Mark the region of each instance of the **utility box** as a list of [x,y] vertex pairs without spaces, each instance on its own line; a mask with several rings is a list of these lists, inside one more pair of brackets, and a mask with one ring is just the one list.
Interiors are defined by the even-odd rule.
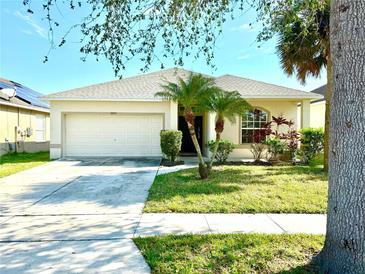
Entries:
[[27,137],[31,137],[33,135],[33,131],[31,127],[27,127],[29,128],[26,128],[26,135]]

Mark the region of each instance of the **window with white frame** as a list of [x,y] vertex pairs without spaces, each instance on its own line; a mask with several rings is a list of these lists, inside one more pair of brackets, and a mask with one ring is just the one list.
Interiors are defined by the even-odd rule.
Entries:
[[246,111],[246,113],[242,116],[241,133],[241,143],[253,143],[254,141],[254,135],[259,129],[263,128],[268,121],[268,114],[265,110],[256,109],[251,111]]
[[45,141],[45,118],[46,120],[45,115],[39,114],[38,114],[34,117],[36,118],[35,129],[35,138],[36,142],[40,142]]

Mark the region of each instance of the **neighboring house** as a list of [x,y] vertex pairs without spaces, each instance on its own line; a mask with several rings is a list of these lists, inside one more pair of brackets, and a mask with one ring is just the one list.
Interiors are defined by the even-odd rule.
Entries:
[[[181,69],[168,69],[160,71],[123,79],[65,91],[45,96],[44,99],[50,101],[51,109],[51,142],[50,146],[51,158],[86,156],[161,156],[159,133],[161,129],[179,129],[183,131],[183,139],[182,152],[195,152],[189,137],[182,114],[183,109],[176,103],[155,98],[155,93],[161,90],[161,84],[165,81],[176,81],[177,75],[185,79],[191,72]],[[247,114],[237,120],[236,124],[226,123],[222,138],[233,141],[237,146],[233,153],[232,158],[251,158],[250,147],[252,140],[252,132],[274,116],[282,115],[296,122],[297,116],[297,104],[302,103],[303,107],[302,124],[307,127],[310,123],[310,101],[314,99],[322,99],[321,95],[310,93],[230,75],[224,75],[215,78],[216,84],[225,90],[230,91],[236,90],[256,108],[261,111],[259,115]],[[215,138],[215,113],[199,113],[196,118],[196,132],[204,153],[208,154],[206,143]]]
[[[325,124],[325,117],[326,101],[323,97],[322,99],[313,100],[311,103],[311,109],[310,126],[316,128],[323,128],[324,130]],[[310,92],[314,93],[319,94],[325,97],[327,86],[328,85],[324,85]]]
[[[315,99],[311,101],[310,108],[310,127],[315,128],[323,128],[324,130],[325,124],[325,116],[326,102],[325,97],[324,99],[326,93],[327,85],[324,85],[310,92],[315,93],[323,96],[323,98],[319,99]],[[298,123],[300,127],[300,120],[301,106],[302,105],[298,104]]]
[[39,99],[41,94],[17,83],[0,77],[0,156],[9,152],[26,152],[49,151],[50,130],[49,105],[48,103]]

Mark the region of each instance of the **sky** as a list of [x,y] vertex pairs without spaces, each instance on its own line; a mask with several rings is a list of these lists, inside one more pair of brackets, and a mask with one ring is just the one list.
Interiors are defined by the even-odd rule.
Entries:
[[[107,59],[97,61],[91,55],[86,62],[81,61],[80,46],[80,30],[74,30],[63,47],[52,50],[46,63],[42,62],[50,47],[47,23],[42,12],[40,0],[33,0],[32,8],[35,14],[27,14],[27,7],[22,6],[22,0],[0,0],[0,76],[20,83],[42,93],[46,94],[113,80],[117,79],[110,63]],[[182,68],[215,76],[230,74],[307,91],[310,91],[326,83],[326,75],[324,70],[320,78],[309,78],[306,85],[301,85],[295,77],[288,77],[281,69],[278,57],[275,52],[275,39],[260,45],[255,40],[259,27],[253,23],[252,28],[249,24],[255,21],[255,12],[252,10],[237,17],[233,20],[227,21],[223,28],[223,33],[218,39],[214,62],[216,69],[209,67],[203,58],[196,60],[187,60]],[[83,15],[81,11],[73,12],[65,6],[59,6],[57,13],[60,26],[55,34],[55,41],[61,37],[68,29],[72,25],[79,22]],[[122,72],[123,77],[133,76],[141,73],[139,69],[144,65],[137,60],[128,63],[126,70]],[[153,63],[149,72],[160,70],[160,63]],[[173,67],[173,64],[166,64],[166,68]]]

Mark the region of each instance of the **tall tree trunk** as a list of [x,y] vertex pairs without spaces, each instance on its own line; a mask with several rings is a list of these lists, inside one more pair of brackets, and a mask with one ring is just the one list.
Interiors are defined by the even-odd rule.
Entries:
[[331,54],[328,54],[327,61],[327,84],[325,98],[325,126],[324,147],[324,171],[328,173],[329,151],[329,147],[330,125],[330,105],[332,94],[333,86],[332,61]]
[[194,116],[192,112],[189,112],[185,114],[185,120],[188,126],[189,132],[193,143],[197,153],[199,164],[199,172],[201,179],[205,179],[209,176],[208,168],[205,163],[199,144],[199,143],[196,136],[194,124]]
[[365,273],[365,130],[365,16],[365,0],[331,0],[331,54],[333,62],[333,94],[331,102],[330,139],[329,192],[326,239],[324,248],[320,255],[322,270],[326,273]]

